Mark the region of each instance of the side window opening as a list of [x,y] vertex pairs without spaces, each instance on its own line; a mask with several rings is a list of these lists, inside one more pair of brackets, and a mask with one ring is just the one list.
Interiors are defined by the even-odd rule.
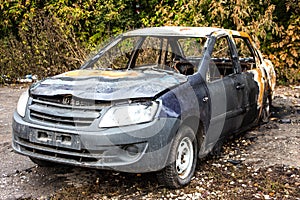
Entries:
[[234,37],[234,39],[238,53],[239,59],[241,66],[241,68],[243,72],[256,68],[256,62],[255,58],[254,51],[251,46],[249,41],[247,38],[239,37]]
[[222,38],[218,38],[214,46],[213,53],[212,51],[211,59],[207,76],[207,81],[209,82],[220,79],[224,77],[234,73],[234,67],[233,62],[232,55],[228,41],[227,37],[220,37]]
[[203,49],[206,39],[206,38],[184,37],[174,37],[172,38],[168,38],[168,40],[167,44],[163,46],[162,50],[161,63],[163,63],[179,73],[186,75],[192,75],[197,71],[197,67],[199,64],[202,58]]
[[161,57],[161,51],[162,39],[155,37],[147,37],[144,41],[142,45],[139,50],[135,65],[135,67],[137,67],[149,65],[156,65],[158,64]]
[[201,58],[202,54],[202,53],[206,39],[207,38],[195,38],[189,37],[191,38],[182,38],[178,39],[178,44],[179,42],[180,47],[182,50],[182,52],[187,59],[190,58]]
[[185,59],[180,68],[182,68],[183,74],[191,75],[195,72],[197,71],[197,67],[201,61],[202,59],[203,51],[207,38],[185,37],[187,38],[179,38],[178,41],[179,46],[182,53]]

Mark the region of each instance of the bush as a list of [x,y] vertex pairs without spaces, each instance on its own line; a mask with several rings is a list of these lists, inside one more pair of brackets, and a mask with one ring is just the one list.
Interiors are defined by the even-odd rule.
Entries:
[[299,70],[300,62],[300,45],[299,47],[300,41],[300,15],[299,17],[300,12],[293,15],[290,20],[286,29],[282,29],[282,36],[279,41],[275,41],[270,45],[271,53],[269,54],[269,58],[273,63],[276,67],[276,72],[279,79],[279,83],[284,84],[295,84],[299,83],[300,77],[300,68]]
[[[18,39],[16,36],[10,35],[0,40],[1,49],[0,52],[0,56],[1,74],[13,81],[23,77],[27,74],[34,74],[41,78],[54,75],[77,68],[81,65],[86,54],[84,50],[76,40],[72,31],[66,29],[66,26],[57,19],[48,15],[43,11],[38,11],[34,16],[22,22],[22,26],[18,29]],[[4,82],[2,77],[2,82]]]
[[82,64],[88,53],[109,38],[127,30],[148,26],[174,25],[179,26],[212,26],[238,30],[247,32],[251,34],[255,42],[274,64],[279,83],[299,83],[299,14],[300,3],[296,0],[271,0],[267,1],[255,0],[195,0],[191,1],[179,0],[172,1],[146,0],[88,0],[76,1],[72,0],[36,1],[16,1],[4,0],[0,5],[0,55],[0,84],[11,81],[15,81],[27,74],[37,74],[39,79],[77,68]]

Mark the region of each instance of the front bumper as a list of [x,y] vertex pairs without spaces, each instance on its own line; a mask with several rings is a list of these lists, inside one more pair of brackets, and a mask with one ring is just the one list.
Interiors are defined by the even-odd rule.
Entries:
[[172,139],[178,128],[179,123],[178,119],[172,118],[165,118],[157,119],[149,123],[122,127],[92,130],[85,131],[81,129],[71,128],[70,129],[44,126],[24,121],[15,111],[13,119],[13,139],[12,146],[15,151],[21,154],[31,157],[54,162],[78,166],[129,172],[138,173],[157,171],[163,168],[167,165],[167,160],[170,146]]

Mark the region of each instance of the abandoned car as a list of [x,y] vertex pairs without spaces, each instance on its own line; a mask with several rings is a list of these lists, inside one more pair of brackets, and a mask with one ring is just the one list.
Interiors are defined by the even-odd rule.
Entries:
[[275,73],[271,62],[265,59],[246,33],[237,31],[205,27],[156,27],[130,31],[117,37],[84,64],[80,69],[68,72],[34,83],[20,98],[13,119],[13,147],[16,152],[30,157],[32,161],[42,166],[62,164],[135,173],[157,172],[159,182],[169,187],[178,188],[189,183],[194,173],[197,160],[216,150],[223,139],[230,135],[241,132],[256,124],[267,121],[275,84]]

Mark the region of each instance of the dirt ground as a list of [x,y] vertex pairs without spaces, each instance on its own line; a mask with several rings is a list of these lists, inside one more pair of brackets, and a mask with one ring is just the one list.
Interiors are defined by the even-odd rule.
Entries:
[[178,190],[170,190],[160,186],[152,174],[129,174],[69,167],[42,168],[35,165],[26,157],[13,153],[11,146],[11,125],[12,113],[16,106],[19,95],[25,90],[25,86],[16,86],[12,87],[0,87],[0,195],[0,199],[124,199],[149,199],[153,198],[164,199],[284,199],[300,199],[300,123],[300,86],[277,87],[272,110],[272,115],[269,123],[253,128],[240,136],[227,141],[224,145],[221,158],[207,158],[198,164],[196,173],[190,185]]

